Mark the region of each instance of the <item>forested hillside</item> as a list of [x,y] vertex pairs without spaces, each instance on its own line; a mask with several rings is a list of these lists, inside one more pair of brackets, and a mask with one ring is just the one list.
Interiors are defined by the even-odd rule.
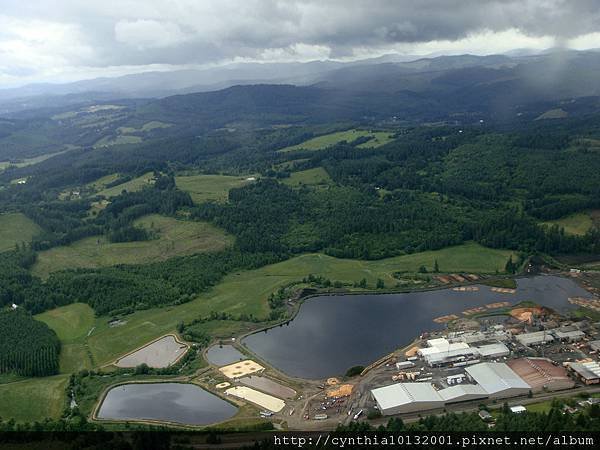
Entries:
[[[144,142],[113,148],[72,150],[33,165],[9,168],[0,174],[0,211],[23,213],[43,230],[0,258],[0,299],[3,305],[15,303],[35,312],[78,301],[90,304],[98,314],[115,314],[188,301],[213,286],[231,271],[258,267],[308,252],[321,252],[335,257],[371,260],[443,248],[473,240],[488,247],[518,251],[525,256],[535,254],[599,254],[600,232],[595,222],[576,235],[546,221],[600,208],[600,128],[597,115],[528,125],[410,126],[382,124],[376,128],[337,122],[269,128],[212,130],[195,136],[149,137]],[[96,244],[154,240],[152,229],[135,226],[135,221],[149,214],[159,214],[182,220],[209,221],[236,237],[232,249],[127,266],[116,263],[113,267],[56,271],[45,281],[30,274],[38,252],[96,237]],[[238,176],[240,186],[206,197],[222,199],[193,202],[190,193],[178,189],[174,178],[193,174],[199,181],[204,174]],[[279,115],[291,105],[304,107],[295,87],[278,87],[294,98],[268,97],[263,86],[248,90],[257,109],[244,110],[250,114],[263,114],[258,106],[281,101]],[[160,101],[174,115],[196,110],[196,96]],[[202,94],[220,108],[236,98],[230,93]],[[378,133],[387,139],[379,146],[365,146]],[[126,190],[136,180],[145,180],[137,188]],[[349,142],[336,136],[362,136]],[[314,136],[326,144],[314,146]],[[193,191],[196,198],[203,199],[202,192]],[[175,118],[162,117],[164,124]]]

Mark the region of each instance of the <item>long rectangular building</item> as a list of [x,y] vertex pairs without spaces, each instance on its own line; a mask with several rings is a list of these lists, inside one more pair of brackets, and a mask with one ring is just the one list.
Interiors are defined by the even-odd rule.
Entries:
[[487,398],[488,396],[487,392],[479,385],[465,384],[459,384],[437,391],[447,404],[452,403],[471,401],[479,399]]
[[600,365],[595,361],[587,361],[589,362],[571,363],[568,365],[569,369],[573,371],[586,385],[596,384],[600,383]]
[[444,407],[444,401],[431,384],[427,383],[398,383],[371,390],[371,393],[380,411],[383,415],[389,415],[429,410],[440,408]]
[[474,364],[465,369],[469,379],[477,384],[458,384],[438,391],[431,383],[398,383],[371,390],[372,396],[382,414],[387,415],[424,411],[442,408],[447,404],[477,400],[487,398],[507,398],[528,394],[532,387],[522,379],[504,363],[485,363]]
[[520,334],[515,336],[515,339],[521,344],[525,346],[545,344],[546,343],[553,342],[554,338],[550,332],[546,331],[538,331],[536,332],[526,333]]
[[490,398],[507,398],[527,394],[532,387],[522,379],[507,365],[503,363],[495,363],[485,362],[467,367],[465,370],[470,379],[480,385]]
[[510,354],[510,351],[507,346],[502,343],[498,342],[497,343],[487,344],[475,347],[479,355],[480,356],[486,358],[494,358],[506,356]]
[[568,375],[566,370],[562,367],[556,365],[550,360],[546,358],[537,358],[528,357],[511,360],[506,364],[520,377],[531,386],[532,392],[538,392],[543,390],[554,391],[572,388],[575,383]]

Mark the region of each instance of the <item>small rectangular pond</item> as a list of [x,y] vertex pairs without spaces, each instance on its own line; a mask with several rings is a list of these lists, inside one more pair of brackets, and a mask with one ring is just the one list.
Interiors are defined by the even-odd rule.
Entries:
[[153,368],[164,368],[173,364],[178,360],[189,350],[187,345],[178,341],[174,335],[167,335],[117,360],[115,364],[117,367],[132,368],[144,363]]

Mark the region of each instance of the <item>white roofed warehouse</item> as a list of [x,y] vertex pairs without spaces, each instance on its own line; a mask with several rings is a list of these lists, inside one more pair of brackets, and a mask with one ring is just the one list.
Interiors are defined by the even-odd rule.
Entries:
[[522,379],[507,365],[503,363],[492,363],[486,362],[470,366],[465,369],[468,377],[482,387],[487,393],[490,398],[503,398],[519,396],[528,394],[532,387]]
[[479,399],[487,398],[488,396],[487,392],[479,385],[463,384],[459,384],[440,390],[439,395],[443,398],[446,403],[455,403],[471,401]]
[[538,345],[549,343],[554,341],[554,337],[547,331],[538,331],[536,332],[526,333],[518,335],[515,338],[519,343],[525,346]]
[[390,415],[430,410],[444,407],[444,400],[438,393],[430,383],[398,383],[371,390],[371,393],[380,411],[384,415]]

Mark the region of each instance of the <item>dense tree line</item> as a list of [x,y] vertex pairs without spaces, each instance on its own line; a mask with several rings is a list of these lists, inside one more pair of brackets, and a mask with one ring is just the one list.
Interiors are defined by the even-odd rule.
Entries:
[[36,260],[36,254],[27,248],[19,246],[15,251],[0,253],[0,310],[13,304],[21,304],[26,300],[29,289],[37,289],[40,283],[39,279],[32,276],[28,270]]
[[594,252],[600,248],[599,232],[593,231],[582,237],[567,235],[557,227],[544,228],[528,215],[516,208],[496,208],[482,204],[478,209],[469,201],[422,193],[418,191],[397,189],[382,196],[376,190],[361,186],[334,186],[327,189],[293,189],[269,179],[230,191],[229,204],[206,203],[193,210],[193,218],[212,221],[237,237],[236,246],[242,251],[268,251],[291,254],[320,250],[337,257],[375,259],[406,253],[438,249],[473,239],[489,247],[514,249],[529,252],[559,253]]
[[29,313],[19,309],[12,311],[0,311],[0,373],[13,373],[24,376],[44,376],[56,374],[58,370],[58,360],[60,349],[60,342],[55,332],[44,323],[34,320]]

